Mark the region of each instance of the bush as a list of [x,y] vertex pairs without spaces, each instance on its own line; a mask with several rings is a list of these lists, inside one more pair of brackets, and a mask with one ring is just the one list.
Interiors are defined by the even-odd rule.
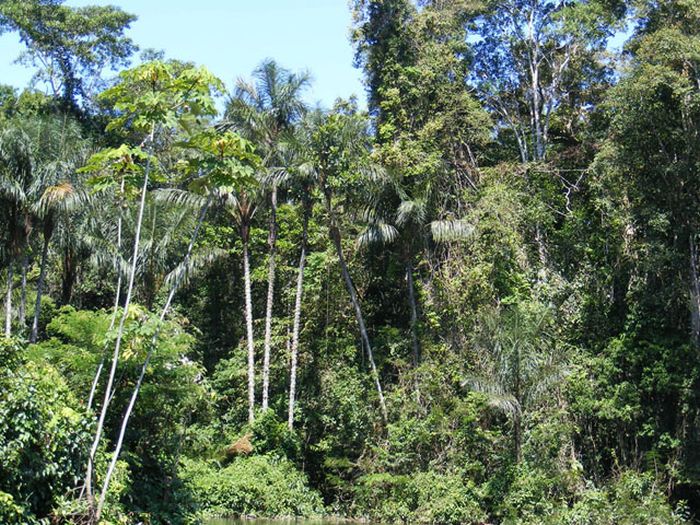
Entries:
[[559,492],[555,481],[537,473],[523,471],[516,477],[505,500],[506,515],[502,523],[516,525],[678,525],[687,523],[683,515],[682,509],[674,510],[664,495],[655,485],[653,476],[649,474],[627,471],[604,487],[595,487],[590,481],[587,487],[579,493],[569,497]]
[[12,495],[4,492],[0,491],[0,523],[7,525],[21,525],[33,523],[33,520],[26,515],[24,508],[16,503]]
[[266,410],[259,413],[252,424],[243,429],[250,432],[252,439],[251,439],[255,454],[272,454],[287,458],[293,461],[297,460],[300,454],[301,445],[296,434],[288,429],[286,422],[281,421],[273,410]]
[[210,517],[236,515],[256,515],[271,517],[311,516],[321,514],[324,508],[320,496],[308,486],[306,476],[297,470],[289,460],[267,455],[257,455],[246,457],[239,457],[222,469],[215,464],[187,459],[183,459],[180,470],[180,476],[195,501],[193,513],[201,517]]
[[444,474],[433,472],[420,472],[409,475],[373,474],[360,478],[357,487],[357,502],[361,513],[379,521],[431,524],[480,524],[486,520],[486,515],[479,505],[475,486],[470,482],[466,481],[458,474]]
[[37,517],[49,516],[58,498],[74,488],[83,472],[85,461],[85,451],[89,450],[90,436],[90,420],[82,410],[61,376],[51,366],[29,363],[12,371],[5,371],[4,377],[0,379],[0,490],[12,496],[13,502],[2,496],[2,513],[16,513],[21,506]]
[[629,471],[622,474],[618,479],[601,490],[591,487],[586,490],[571,508],[567,509],[549,523],[566,525],[678,525],[686,523],[682,510],[674,510],[664,495],[658,490],[651,475]]

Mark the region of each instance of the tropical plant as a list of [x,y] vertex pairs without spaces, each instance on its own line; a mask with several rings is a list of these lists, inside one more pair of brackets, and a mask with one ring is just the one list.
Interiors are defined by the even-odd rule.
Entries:
[[306,107],[300,97],[309,84],[310,78],[308,73],[295,74],[279,66],[272,60],[266,60],[253,72],[255,84],[239,79],[233,94],[228,102],[225,117],[229,124],[247,138],[258,145],[265,172],[261,178],[269,195],[269,258],[268,281],[265,322],[262,393],[262,407],[265,411],[269,405],[269,389],[272,325],[274,298],[276,256],[278,189],[280,181],[289,170],[289,157],[286,137],[292,132],[292,128],[304,115]]

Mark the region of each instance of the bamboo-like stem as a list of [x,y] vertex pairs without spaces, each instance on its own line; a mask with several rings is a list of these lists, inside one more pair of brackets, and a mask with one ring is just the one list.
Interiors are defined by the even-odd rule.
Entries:
[[[97,507],[96,516],[96,521],[99,522],[111,480],[123,445],[123,441],[133,409],[154,350],[166,316],[169,310],[176,292],[183,278],[183,274],[178,274],[174,281],[164,306],[159,317],[159,324],[152,337],[145,361],[142,366],[139,376],[123,418],[114,452],[104,480]],[[207,211],[213,196],[211,192],[200,213],[198,220],[187,249],[183,262],[185,266],[189,260]]]

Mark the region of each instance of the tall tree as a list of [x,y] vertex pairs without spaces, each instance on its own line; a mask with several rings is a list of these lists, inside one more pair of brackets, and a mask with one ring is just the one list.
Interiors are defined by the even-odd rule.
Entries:
[[391,179],[375,193],[368,227],[360,238],[361,242],[394,242],[397,257],[404,268],[414,364],[420,362],[420,349],[414,271],[418,254],[430,257],[426,250],[433,239],[432,231],[445,238],[469,233],[469,225],[454,217],[464,215],[464,193],[474,190],[478,181],[477,152],[488,140],[492,124],[487,114],[468,90],[467,79],[470,73],[470,49],[467,39],[467,24],[476,17],[478,5],[466,1],[425,2],[418,11],[410,1],[391,1],[356,2],[355,30],[356,62],[364,68],[370,99],[370,107],[375,120],[376,142],[374,153],[388,169]]
[[141,144],[135,147],[123,144],[119,147],[106,149],[94,155],[84,170],[97,173],[96,184],[115,185],[122,174],[140,186],[138,209],[129,274],[123,310],[117,330],[113,356],[95,436],[88,460],[86,479],[86,494],[96,522],[99,522],[105,495],[104,490],[95,508],[92,481],[95,455],[101,440],[120,353],[125,324],[134,287],[139,254],[140,236],[151,171],[157,169],[153,152],[156,146],[156,136],[166,144],[183,129],[189,129],[196,120],[216,113],[211,97],[213,90],[221,89],[222,84],[203,68],[182,67],[178,64],[154,61],[121,73],[119,82],[101,95],[105,100],[112,103],[120,113],[108,124],[108,129],[123,133],[131,131],[141,138]]
[[262,397],[262,409],[267,410],[269,402],[269,385],[276,260],[278,188],[280,180],[278,174],[280,169],[286,171],[288,167],[284,144],[285,136],[291,134],[293,125],[306,113],[306,107],[301,98],[303,91],[309,86],[310,76],[305,72],[297,74],[281,67],[272,60],[265,60],[253,73],[255,83],[249,83],[239,78],[233,94],[227,105],[225,117],[235,129],[257,144],[267,170],[262,181],[268,186],[269,212],[269,262],[265,322]]
[[[182,261],[173,271],[169,280],[170,289],[159,317],[160,324],[151,337],[148,351],[122,420],[114,451],[104,479],[95,514],[95,522],[98,523],[108,494],[109,486],[121,452],[125,435],[130,418],[159,338],[162,325],[168,314],[176,293],[183,282],[192,274],[196,267],[193,260],[193,251],[207,212],[215,195],[221,187],[232,188],[254,183],[253,173],[259,162],[258,158],[253,152],[253,145],[231,132],[220,134],[207,130],[192,136],[186,146],[198,153],[197,157],[184,162],[194,180],[190,182],[191,189],[205,194],[195,225]],[[204,102],[203,115],[212,112],[213,102],[209,97],[208,91],[221,86],[220,81],[209,75],[205,70],[201,70],[197,79],[200,86],[184,85],[187,91],[194,89],[199,92],[200,102]],[[175,202],[183,202],[182,198],[178,199],[176,194]]]
[[[476,52],[474,79],[486,103],[498,118],[500,126],[510,132],[516,141],[522,163],[545,160],[552,140],[551,129],[554,114],[561,105],[576,104],[574,116],[586,111],[587,101],[582,86],[594,84],[604,71],[606,43],[615,30],[617,21],[624,13],[624,2],[543,0],[487,1],[487,11],[478,23],[479,42],[475,44]],[[576,93],[584,95],[577,100]]]
[[340,218],[337,209],[339,193],[345,197],[351,197],[352,189],[362,177],[374,177],[381,168],[369,159],[368,121],[352,105],[342,104],[337,106],[334,112],[327,114],[317,112],[308,119],[305,143],[308,159],[302,169],[312,171],[317,180],[327,214],[329,237],[335,249],[344,282],[349,295],[360,333],[361,344],[367,354],[378,397],[382,418],[387,423],[388,414],[381,382],[360,301],[343,252]]
[[251,223],[259,205],[260,193],[254,189],[239,188],[234,191],[225,187],[221,193],[223,204],[232,216],[238,228],[238,232],[242,243],[242,260],[244,279],[244,314],[246,330],[247,362],[248,392],[248,422],[253,423],[255,416],[255,348],[254,341],[250,260],[249,247]]
[[73,7],[63,5],[63,0],[9,0],[0,3],[0,32],[9,30],[17,32],[28,50],[19,57],[23,62],[40,68],[35,79],[47,82],[55,96],[60,97],[65,107],[75,110],[79,97],[90,97],[99,83],[101,71],[108,66],[114,69],[127,64],[136,47],[124,34],[136,17],[113,6],[95,6]]

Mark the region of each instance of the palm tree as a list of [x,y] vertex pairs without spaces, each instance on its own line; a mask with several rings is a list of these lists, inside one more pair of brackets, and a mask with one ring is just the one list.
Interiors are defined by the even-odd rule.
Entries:
[[381,168],[369,160],[368,124],[364,116],[357,113],[354,108],[337,107],[335,111],[328,114],[317,111],[306,121],[305,144],[307,160],[302,167],[305,171],[313,173],[321,192],[328,219],[329,237],[335,249],[344,282],[346,286],[358,325],[362,345],[367,354],[378,397],[382,418],[386,424],[388,415],[382,387],[369,336],[357,292],[346,262],[342,247],[342,237],[336,202],[338,197],[336,189],[343,186],[343,178],[351,174],[359,174],[367,179],[377,178],[381,172]]
[[44,191],[38,205],[37,213],[42,222],[43,244],[40,265],[40,271],[36,289],[35,308],[29,342],[35,343],[37,339],[43,292],[45,281],[48,258],[49,245],[58,221],[63,217],[89,198],[87,193],[75,189],[74,185],[68,181],[64,181],[48,187]]
[[306,260],[308,239],[308,228],[313,210],[313,200],[312,193],[316,184],[313,171],[299,167],[290,171],[293,181],[301,202],[302,212],[302,235],[297,273],[290,353],[290,380],[288,410],[288,429],[293,430],[296,395],[296,388],[300,330],[301,326],[301,315],[303,292],[304,273]]
[[440,191],[431,177],[425,177],[420,184],[413,181],[409,192],[402,174],[385,172],[384,176],[365,186],[366,194],[366,204],[365,214],[368,224],[358,238],[359,247],[365,247],[372,244],[395,245],[405,272],[407,299],[410,315],[410,327],[413,365],[418,366],[421,359],[420,341],[418,331],[418,308],[416,297],[414,276],[416,255],[423,251],[427,251],[429,246],[444,243],[468,239],[472,234],[474,229],[471,222],[450,215],[438,214],[437,210],[446,208],[445,204],[439,202]]
[[302,118],[306,111],[306,107],[300,97],[311,81],[307,72],[296,74],[281,67],[274,61],[267,59],[253,73],[255,81],[251,83],[239,79],[234,92],[227,105],[226,112],[227,124],[257,145],[262,157],[266,172],[261,180],[268,186],[269,210],[270,211],[268,244],[269,248],[269,261],[264,343],[262,399],[262,409],[267,410],[269,403],[269,380],[276,260],[278,188],[280,180],[280,168],[284,173],[288,167],[283,145],[285,135],[291,133],[294,125]]
[[260,200],[260,193],[254,189],[224,191],[220,193],[222,204],[232,216],[237,226],[242,244],[243,253],[242,261],[244,277],[244,312],[246,328],[248,391],[248,419],[251,424],[254,420],[255,394],[255,358],[252,305],[249,246],[251,224]]
[[7,226],[3,240],[3,249],[7,266],[7,287],[5,297],[5,336],[9,337],[12,332],[12,294],[15,262],[26,248],[32,228],[31,205],[31,196],[37,184],[34,179],[35,151],[33,141],[20,122],[11,120],[0,132],[0,201]]
[[478,372],[468,377],[465,383],[486,396],[491,404],[503,410],[511,417],[513,426],[513,447],[516,463],[522,460],[522,416],[532,405],[550,391],[566,374],[567,370],[563,355],[555,345],[555,338],[552,332],[553,318],[550,307],[537,303],[523,303],[502,307],[496,307],[486,311],[482,316],[475,343],[483,360],[477,365]]
[[[77,123],[66,115],[50,114],[38,116],[30,116],[8,122],[0,135],[0,170],[2,177],[0,184],[0,197],[4,202],[9,225],[6,251],[11,254],[8,272],[12,273],[12,261],[21,257],[22,281],[21,300],[19,310],[19,325],[23,330],[25,323],[27,271],[29,262],[30,233],[39,225],[44,233],[44,246],[42,252],[42,270],[37,289],[37,305],[40,305],[45,276],[45,271],[48,254],[48,238],[54,230],[57,210],[67,202],[60,203],[63,197],[73,194],[70,182],[74,179],[76,169],[84,159],[87,144]],[[6,308],[11,314],[11,293],[6,298]],[[36,341],[35,328],[29,340]],[[34,325],[40,308],[35,308]]]
[[59,129],[44,135],[44,139],[37,141],[42,155],[41,163],[37,170],[42,191],[33,211],[42,228],[43,242],[39,278],[37,284],[34,315],[30,335],[30,342],[36,342],[38,334],[38,327],[48,259],[49,244],[58,222],[70,222],[70,214],[74,213],[75,209],[89,200],[88,193],[76,189],[76,171],[82,164],[86,158],[89,146],[87,141],[82,138],[80,130],[76,123],[64,117],[59,119],[54,119],[53,125]]

